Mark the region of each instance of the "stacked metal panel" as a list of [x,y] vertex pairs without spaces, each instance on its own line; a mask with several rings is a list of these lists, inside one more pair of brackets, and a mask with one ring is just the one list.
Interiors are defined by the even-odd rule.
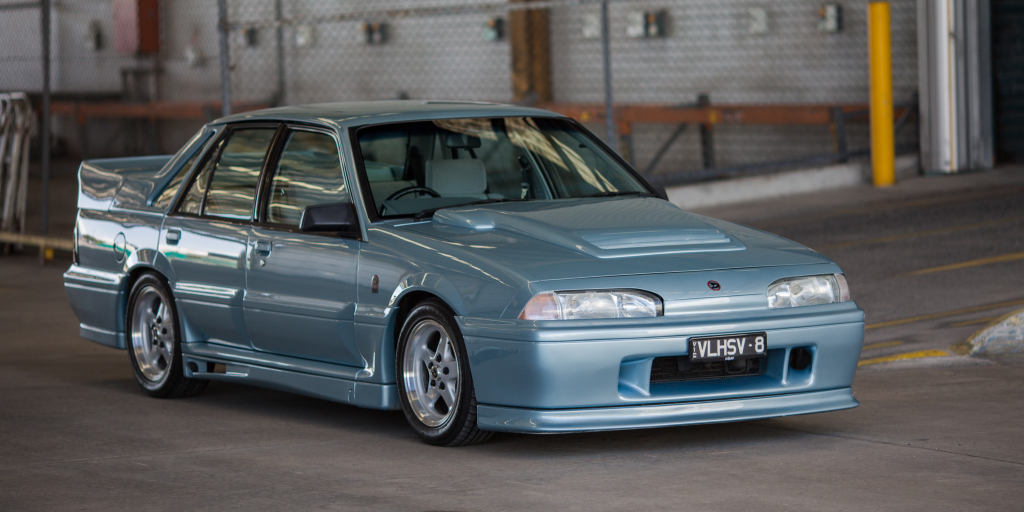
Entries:
[[0,93],[0,231],[25,233],[29,161],[29,142],[33,116],[32,105],[25,93]]

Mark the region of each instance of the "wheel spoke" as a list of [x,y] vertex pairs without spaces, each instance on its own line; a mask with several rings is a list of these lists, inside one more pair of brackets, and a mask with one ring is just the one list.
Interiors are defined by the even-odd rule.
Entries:
[[151,324],[152,324],[155,318],[153,312],[149,308],[145,308],[139,312],[139,325],[138,327],[144,330]]
[[[155,347],[151,354],[151,363],[154,368],[158,369],[162,369],[169,365],[170,360],[167,353],[166,349],[162,347]],[[160,361],[163,357],[165,365],[160,365]]]
[[454,361],[450,363],[443,363],[443,368],[447,368],[448,372],[445,376],[445,378],[457,382],[459,375],[459,368],[458,363]]
[[420,384],[419,392],[428,392],[430,389],[429,382],[430,378],[430,374],[427,361],[419,361],[419,369],[416,382]]
[[442,334],[439,341],[434,353],[433,357],[435,361],[441,361],[445,359],[445,355],[450,352],[449,345],[449,341],[447,337]]
[[452,379],[443,379],[445,389],[440,391],[441,396],[442,396],[449,408],[454,408],[456,404],[456,399],[457,383]]
[[429,349],[424,342],[422,346],[417,349],[415,358],[422,361],[424,365],[427,365],[433,361],[434,352]]
[[423,394],[426,399],[426,403],[432,406],[435,402],[439,395],[437,389],[432,387],[427,386],[426,390]]

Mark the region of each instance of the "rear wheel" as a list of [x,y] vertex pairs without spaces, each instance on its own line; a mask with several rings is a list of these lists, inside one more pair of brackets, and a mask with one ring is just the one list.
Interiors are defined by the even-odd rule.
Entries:
[[491,437],[492,433],[477,428],[476,419],[477,404],[463,340],[450,310],[441,301],[430,299],[417,304],[406,319],[399,338],[396,363],[400,400],[407,420],[425,442],[442,446],[455,446],[479,443]]
[[133,286],[129,298],[126,319],[126,329],[129,359],[137,382],[151,396],[162,398],[172,398],[192,396],[201,392],[207,386],[208,380],[185,378],[183,370],[180,337],[175,305],[166,284],[157,276],[147,273],[140,277]]

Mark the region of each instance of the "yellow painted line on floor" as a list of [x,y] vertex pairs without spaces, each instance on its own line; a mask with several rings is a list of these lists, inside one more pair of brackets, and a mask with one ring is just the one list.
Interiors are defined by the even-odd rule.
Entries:
[[888,327],[921,321],[970,313],[1020,305],[1024,305],[1024,300],[1016,300],[980,306],[972,307],[949,311],[918,316],[888,321],[874,324],[865,325],[865,330]]
[[966,326],[985,323],[989,323],[998,317],[987,317],[984,318],[954,323],[949,324],[950,327],[957,327]]
[[905,342],[901,341],[890,341],[886,342],[882,342],[870,344],[863,346],[862,351],[877,349],[895,346],[901,345]]
[[1003,255],[967,261],[955,264],[933,267],[902,274],[904,276],[912,276],[933,273],[985,265],[1020,260],[1024,260],[1024,252],[1017,252]]
[[914,359],[936,357],[949,356],[949,353],[941,350],[928,350],[906,353],[883,357],[860,360],[857,366],[863,366],[894,361]]
[[883,243],[903,240],[913,238],[980,228],[993,226],[1003,224],[1009,224],[1023,221],[1024,217],[1015,217],[1013,218],[996,220],[956,226],[934,229],[902,234],[830,244],[817,247],[814,249],[819,251],[840,248]]

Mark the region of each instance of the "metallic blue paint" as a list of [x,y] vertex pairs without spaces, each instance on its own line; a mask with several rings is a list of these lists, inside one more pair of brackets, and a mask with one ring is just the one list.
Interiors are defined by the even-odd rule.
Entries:
[[[478,401],[478,423],[482,429],[527,432],[554,432],[632,428],[742,420],[843,409],[858,405],[850,390],[863,339],[863,313],[853,302],[774,310],[767,309],[766,287],[779,278],[842,272],[838,266],[817,252],[770,234],[686,212],[661,199],[626,197],[519,202],[447,208],[427,220],[371,221],[361,194],[352,195],[362,223],[358,240],[280,230],[258,224],[166,214],[151,203],[192,154],[207,149],[226,124],[251,121],[304,123],[336,133],[349,190],[360,191],[348,131],[367,124],[460,117],[559,116],[550,112],[511,106],[449,102],[383,102],[290,107],[242,114],[212,122],[174,156],[84,161],[81,167],[76,234],[78,260],[65,275],[65,286],[85,339],[124,349],[124,314],[132,280],[143,270],[165,278],[179,307],[186,376],[249,383],[372,408],[399,409],[395,371],[395,339],[408,297],[435,296],[452,308],[465,341]],[[655,357],[687,355],[689,337],[757,331],[768,333],[768,369],[764,375],[727,379],[650,384],[651,365]],[[664,316],[652,319],[533,321],[516,319],[526,302],[538,292],[614,288],[642,289],[664,299]],[[791,348],[804,347],[813,353],[812,366],[797,372],[786,364]],[[379,277],[378,294],[370,288],[373,275]],[[708,280],[720,282],[721,290],[710,290]],[[224,365],[224,373],[213,373],[213,364]]]
[[513,408],[485,405],[478,407],[478,424],[481,429],[497,431],[535,433],[555,433],[646,428],[743,421],[833,411],[856,407],[860,404],[853,396],[851,389],[847,388],[789,395],[779,395],[695,403],[606,408],[545,410]]

